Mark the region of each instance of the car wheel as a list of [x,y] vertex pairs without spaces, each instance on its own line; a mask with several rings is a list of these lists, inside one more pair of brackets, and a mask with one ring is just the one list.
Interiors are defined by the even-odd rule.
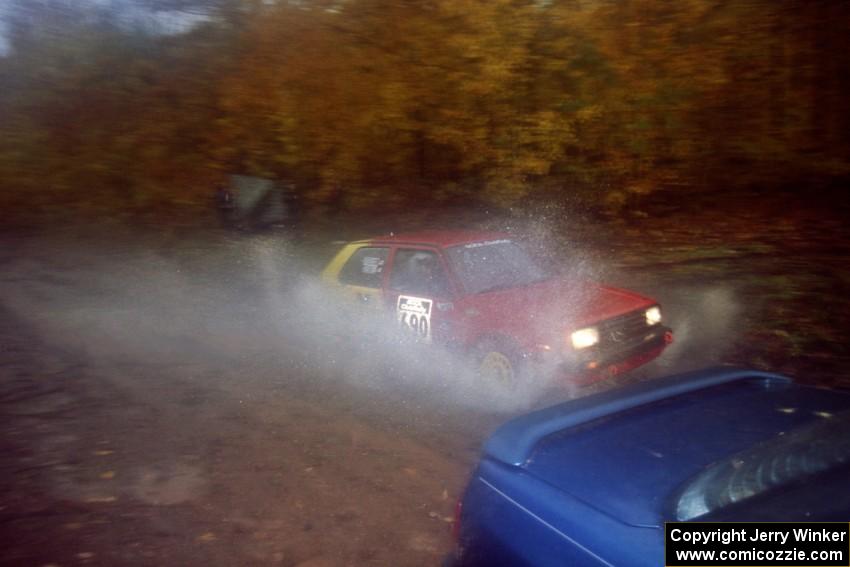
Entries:
[[487,383],[497,385],[503,388],[514,389],[519,382],[521,374],[521,358],[515,348],[502,341],[486,340],[479,344],[476,350],[475,364],[477,374]]

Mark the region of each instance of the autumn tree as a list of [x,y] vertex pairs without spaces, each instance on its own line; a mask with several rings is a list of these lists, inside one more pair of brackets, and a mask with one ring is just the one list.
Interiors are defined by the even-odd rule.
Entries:
[[340,208],[414,200],[481,199],[510,206],[530,196],[616,208],[658,189],[686,192],[843,179],[850,174],[848,86],[848,4],[828,1],[701,0],[661,3],[650,0],[276,0],[123,0],[112,5],[129,6],[155,23],[165,17],[185,26],[136,25],[124,12],[106,10],[103,4],[15,1],[6,13],[10,50],[0,58],[0,187],[7,202],[138,208],[208,205],[210,186],[231,172],[294,179],[310,204]]

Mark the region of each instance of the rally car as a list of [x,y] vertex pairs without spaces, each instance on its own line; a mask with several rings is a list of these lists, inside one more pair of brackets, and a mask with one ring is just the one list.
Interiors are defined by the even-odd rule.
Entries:
[[586,381],[627,371],[656,358],[672,339],[672,332],[662,324],[661,308],[656,301],[633,292],[552,273],[546,269],[514,239],[504,233],[476,231],[433,231],[387,236],[349,243],[336,255],[323,272],[323,279],[357,302],[392,313],[398,326],[424,343],[439,343],[473,354],[479,373],[505,384],[515,384],[532,365]]
[[516,418],[499,428],[485,444],[483,455],[458,506],[454,525],[458,548],[444,563],[447,567],[500,566],[665,566],[665,521],[744,522],[838,521],[846,523],[850,515],[850,392],[801,386],[782,376],[753,370],[718,368],[638,383],[571,401]]

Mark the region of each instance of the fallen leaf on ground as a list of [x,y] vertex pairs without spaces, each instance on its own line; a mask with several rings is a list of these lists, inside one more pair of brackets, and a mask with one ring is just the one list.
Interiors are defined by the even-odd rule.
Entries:
[[116,501],[118,499],[114,496],[93,496],[95,497],[90,497],[85,500],[88,503],[111,503]]

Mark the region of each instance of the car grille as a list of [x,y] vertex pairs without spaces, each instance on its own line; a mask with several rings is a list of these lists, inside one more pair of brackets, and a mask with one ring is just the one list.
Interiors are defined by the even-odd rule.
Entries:
[[611,353],[630,350],[653,338],[660,325],[646,326],[645,309],[636,311],[601,322],[598,326],[599,334],[599,347],[603,352]]

